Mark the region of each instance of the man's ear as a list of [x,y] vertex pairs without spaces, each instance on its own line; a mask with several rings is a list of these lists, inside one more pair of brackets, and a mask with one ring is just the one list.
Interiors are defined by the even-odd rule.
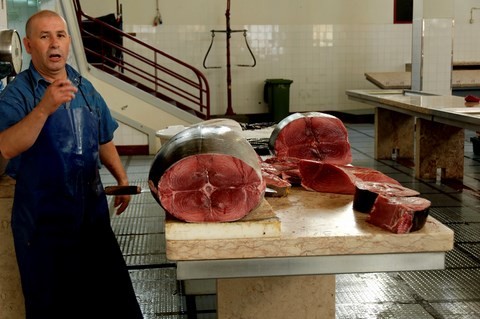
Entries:
[[24,47],[26,51],[26,52],[30,54],[31,53],[30,40],[26,37],[24,37],[23,40]]

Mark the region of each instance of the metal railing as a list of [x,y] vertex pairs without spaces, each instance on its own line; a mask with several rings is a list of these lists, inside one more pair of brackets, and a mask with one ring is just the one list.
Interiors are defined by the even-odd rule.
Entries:
[[202,119],[210,119],[210,92],[208,82],[204,74],[194,67],[143,42],[131,35],[122,31],[120,26],[115,26],[115,22],[121,25],[121,21],[112,21],[114,15],[97,18],[92,17],[84,13],[81,8],[80,0],[74,0],[74,5],[87,59],[90,64],[135,86],[183,110],[193,114]]

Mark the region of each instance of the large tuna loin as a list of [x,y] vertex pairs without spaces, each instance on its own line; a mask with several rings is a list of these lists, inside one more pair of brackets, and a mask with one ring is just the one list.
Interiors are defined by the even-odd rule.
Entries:
[[271,135],[269,141],[269,146],[273,151],[277,157],[292,157],[322,161],[328,163],[345,165],[351,163],[352,159],[347,130],[341,121],[336,117],[328,114],[317,112],[309,112],[305,113],[295,113],[285,118],[276,126]]
[[401,234],[407,233],[419,230],[425,225],[431,203],[429,200],[419,197],[394,197],[379,195],[378,196],[375,201],[372,209],[366,220],[368,222],[391,232]]
[[149,182],[153,195],[166,211],[178,219],[189,222],[213,222],[234,221],[242,218],[259,205],[263,199],[265,188],[257,155],[249,143],[236,131],[226,126],[196,125],[185,130],[172,137],[158,152],[152,164],[149,175]]

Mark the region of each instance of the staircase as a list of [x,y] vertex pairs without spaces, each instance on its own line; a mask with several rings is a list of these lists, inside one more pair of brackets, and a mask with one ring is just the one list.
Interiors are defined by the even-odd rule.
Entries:
[[206,120],[210,118],[210,92],[206,77],[197,69],[139,40],[135,37],[122,31],[122,21],[112,14],[96,18],[86,15],[81,8],[80,0],[73,0],[74,8],[87,60],[90,65],[163,101],[195,116],[201,120]]

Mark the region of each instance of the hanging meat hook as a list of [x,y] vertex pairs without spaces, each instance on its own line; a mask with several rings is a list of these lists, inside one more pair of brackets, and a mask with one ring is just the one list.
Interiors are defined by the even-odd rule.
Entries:
[[213,45],[215,36],[215,30],[211,30],[211,42],[204,58],[203,62],[203,66],[205,69],[220,68],[221,68],[221,66],[217,66],[207,67],[206,62],[208,56]]
[[247,30],[243,30],[243,34],[245,41],[246,46],[248,50],[249,51],[252,58],[253,62],[251,65],[245,64],[239,64],[236,66],[245,67],[255,67],[256,65],[256,59],[248,43],[247,38]]
[[215,34],[216,33],[227,33],[228,38],[230,33],[243,32],[243,34],[245,41],[246,46],[251,56],[252,60],[252,64],[237,64],[237,66],[242,67],[255,67],[256,65],[256,59],[249,45],[247,38],[247,30],[243,29],[245,30],[232,30],[228,31],[222,30],[211,30],[211,40],[210,44],[203,61],[203,67],[206,69],[223,68],[220,66],[207,66],[206,62],[214,42]]

